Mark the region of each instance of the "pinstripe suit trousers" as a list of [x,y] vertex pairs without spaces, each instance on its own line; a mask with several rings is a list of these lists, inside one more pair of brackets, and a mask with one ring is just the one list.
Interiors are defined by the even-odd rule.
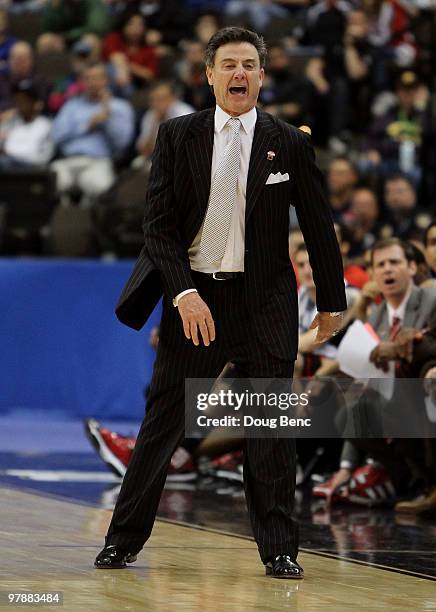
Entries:
[[[216,340],[208,347],[195,345],[184,336],[181,318],[176,308],[165,297],[160,332],[160,338],[145,416],[138,435],[136,445],[123,482],[106,539],[106,544],[118,544],[133,553],[138,552],[150,536],[172,454],[184,437],[184,378],[217,378],[227,361],[232,361],[246,377],[269,378],[292,378],[294,360],[283,360],[272,354],[267,346],[258,339],[250,306],[246,301],[243,279],[217,281],[194,271],[193,276],[200,294],[210,308],[216,327]],[[295,490],[295,467],[296,463],[295,440],[287,438],[246,438],[244,450],[244,483],[247,505],[254,536],[263,562],[273,555],[287,553],[296,558],[298,550],[298,526],[292,515]]]

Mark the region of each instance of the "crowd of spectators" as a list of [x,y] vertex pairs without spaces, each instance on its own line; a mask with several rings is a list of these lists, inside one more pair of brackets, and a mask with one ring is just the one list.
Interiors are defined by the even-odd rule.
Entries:
[[[38,172],[54,174],[58,208],[65,212],[68,226],[73,228],[78,211],[90,215],[86,231],[93,238],[80,254],[107,257],[136,256],[141,239],[140,214],[158,127],[164,120],[213,106],[214,100],[205,76],[203,53],[209,37],[223,25],[246,25],[264,34],[270,52],[259,103],[264,109],[297,126],[307,124],[322,167],[344,262],[350,318],[368,319],[375,302],[389,303],[389,289],[375,272],[374,255],[393,248],[404,286],[405,305],[419,284],[431,303],[436,275],[436,232],[433,220],[436,207],[436,93],[433,86],[436,60],[436,5],[428,0],[0,0],[0,177],[15,174],[23,184]],[[290,216],[290,253],[300,284],[300,322],[301,342],[297,373],[313,376],[334,372],[338,342],[315,347],[307,329],[315,310],[315,290],[308,259],[295,216]],[[56,225],[45,218],[38,242],[19,231],[20,240],[8,240],[8,211],[17,203],[3,190],[0,194],[0,226],[0,254],[56,254]],[[116,186],[134,183],[137,196],[128,201],[116,197]],[[351,475],[351,465],[328,485],[330,498]],[[32,36],[27,37],[19,22],[33,20]],[[403,345],[386,353],[395,362]],[[434,364],[423,374],[435,378]],[[372,455],[387,456],[384,446]],[[428,321],[412,327],[417,334]],[[359,449],[367,457],[372,449]],[[395,237],[407,243],[388,242]]]
[[[48,169],[56,174],[60,206],[88,208],[93,226],[103,217],[100,198],[121,178],[142,171],[145,186],[158,126],[168,118],[209,107],[215,103],[204,73],[203,52],[208,39],[221,25],[242,24],[260,31],[267,40],[270,55],[259,103],[264,109],[295,125],[309,124],[320,164],[326,172],[334,216],[352,234],[348,258],[359,258],[376,239],[395,235],[407,239],[420,239],[436,207],[436,154],[433,136],[436,129],[434,82],[436,14],[432,3],[409,0],[219,0],[0,0],[0,165],[2,172],[21,172]],[[89,254],[136,255],[123,247],[122,223],[110,232],[113,239],[101,239],[102,228],[94,227],[97,240],[89,244]],[[8,242],[6,226],[0,252],[25,252],[37,242]],[[49,228],[45,227],[38,253],[50,253]],[[19,21],[33,19],[28,38]],[[13,206],[4,195],[1,205]]]

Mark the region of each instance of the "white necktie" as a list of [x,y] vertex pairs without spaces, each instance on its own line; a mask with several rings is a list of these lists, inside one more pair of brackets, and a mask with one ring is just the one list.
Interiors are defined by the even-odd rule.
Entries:
[[200,250],[209,264],[223,258],[227,242],[236,198],[237,184],[239,175],[241,146],[240,133],[240,119],[232,118],[227,123],[232,131],[232,135],[218,163],[210,194],[207,212],[205,218],[200,243]]

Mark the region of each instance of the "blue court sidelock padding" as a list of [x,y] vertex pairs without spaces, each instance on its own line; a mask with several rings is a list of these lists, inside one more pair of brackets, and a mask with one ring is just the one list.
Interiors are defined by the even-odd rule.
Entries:
[[142,419],[144,412],[144,388],[150,379],[154,354],[148,343],[149,330],[160,321],[160,304],[141,333],[130,329],[118,322],[114,313],[115,304],[133,266],[131,261],[104,262],[92,260],[1,259],[0,264],[0,337],[1,341],[0,390],[0,415],[15,409],[54,411],[75,417],[93,416],[103,419]]

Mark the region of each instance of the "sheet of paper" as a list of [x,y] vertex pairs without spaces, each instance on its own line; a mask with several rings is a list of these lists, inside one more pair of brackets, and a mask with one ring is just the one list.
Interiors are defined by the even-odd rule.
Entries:
[[388,372],[383,372],[383,370],[376,368],[369,360],[370,354],[374,347],[380,342],[375,332],[369,324],[364,324],[360,321],[355,321],[349,328],[338,348],[337,359],[342,371],[352,377],[361,379],[372,378],[383,379],[395,378],[395,364],[391,361]]

